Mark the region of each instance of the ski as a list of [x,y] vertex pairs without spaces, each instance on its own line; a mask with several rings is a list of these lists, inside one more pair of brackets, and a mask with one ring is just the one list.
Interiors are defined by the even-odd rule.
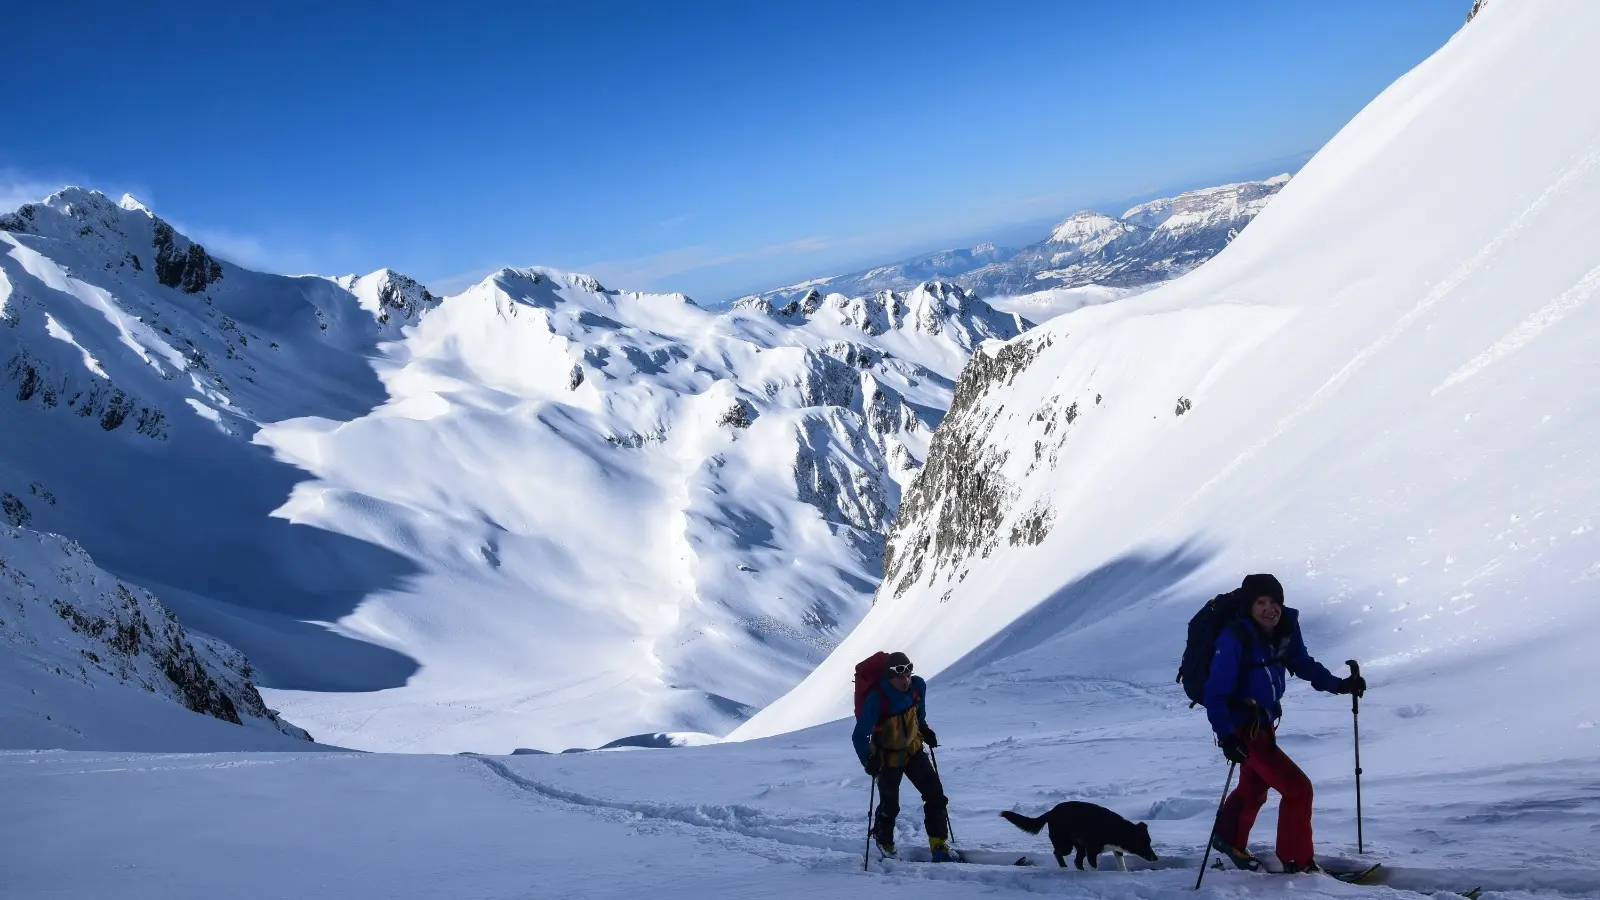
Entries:
[[1324,873],[1343,883],[1360,885],[1366,884],[1369,878],[1381,868],[1383,864],[1379,863],[1362,870],[1335,871],[1324,869]]
[[[1371,886],[1382,886],[1380,871],[1383,867],[1381,863],[1377,863],[1363,870],[1347,870],[1343,871],[1323,870],[1326,874],[1344,883],[1356,885]],[[1479,900],[1482,893],[1482,887],[1477,887],[1466,891],[1448,891],[1470,900]]]

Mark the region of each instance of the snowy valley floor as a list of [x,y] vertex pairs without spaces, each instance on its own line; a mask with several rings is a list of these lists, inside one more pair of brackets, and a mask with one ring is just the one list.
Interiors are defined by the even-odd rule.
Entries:
[[[1175,898],[1192,894],[1194,868],[1077,873],[1052,867],[1045,838],[1026,835],[995,816],[1006,807],[1036,813],[1063,799],[1088,799],[1149,823],[1163,866],[1194,866],[1225,772],[1198,712],[1187,710],[1169,686],[1060,676],[1013,663],[1002,672],[985,668],[931,692],[930,716],[946,743],[940,753],[958,846],[998,861],[1027,853],[1045,866],[878,863],[861,873],[867,783],[847,747],[846,722],[761,741],[670,750],[506,757],[310,753],[161,754],[9,750],[0,759],[0,896],[23,898],[255,898],[814,897],[931,898],[1043,894],[1104,898]],[[1375,689],[1362,709],[1367,856],[1396,868],[1394,884],[1424,890],[1485,888],[1485,896],[1600,896],[1600,759],[1544,760],[1531,742],[1521,763],[1477,759],[1459,738],[1441,737],[1415,709]],[[1324,860],[1355,856],[1349,709],[1344,700],[1294,689],[1282,741],[1317,782],[1317,849]],[[1229,872],[1208,874],[1206,896],[1395,897],[1384,888],[1346,886],[1316,875],[1287,878]],[[920,809],[909,790],[898,837],[902,848],[921,847]],[[1256,827],[1254,848],[1271,850],[1276,799]]]

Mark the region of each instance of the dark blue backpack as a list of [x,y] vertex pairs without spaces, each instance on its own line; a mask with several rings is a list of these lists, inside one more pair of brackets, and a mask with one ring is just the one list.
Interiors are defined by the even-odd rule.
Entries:
[[[1176,681],[1182,684],[1185,693],[1191,701],[1190,707],[1203,704],[1205,688],[1218,637],[1224,628],[1235,626],[1242,609],[1242,601],[1237,591],[1218,595],[1204,605],[1189,621],[1187,639]],[[1248,639],[1248,634],[1241,634],[1242,639]]]

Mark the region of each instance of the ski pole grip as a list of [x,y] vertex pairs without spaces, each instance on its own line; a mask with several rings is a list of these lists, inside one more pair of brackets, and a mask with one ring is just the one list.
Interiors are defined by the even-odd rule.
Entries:
[[[1350,668],[1352,677],[1360,677],[1360,667],[1358,661],[1352,659],[1346,661],[1346,665]],[[1353,712],[1358,712],[1359,697],[1352,692],[1352,708]]]

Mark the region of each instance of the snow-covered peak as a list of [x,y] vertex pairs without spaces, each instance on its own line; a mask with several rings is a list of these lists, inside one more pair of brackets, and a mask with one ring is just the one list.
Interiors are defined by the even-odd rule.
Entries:
[[[326,740],[376,749],[443,750],[597,746],[631,734],[684,731],[722,733],[798,680],[863,613],[882,570],[882,547],[902,490],[916,474],[963,363],[982,342],[1014,338],[1026,324],[946,282],[860,296],[809,291],[784,310],[754,301],[717,314],[681,295],[614,290],[585,275],[541,267],[507,268],[444,300],[392,269],[334,278],[273,276],[221,263],[160,219],[78,190],[32,206],[17,230],[0,234],[0,364],[16,402],[0,403],[0,433],[34,436],[0,445],[0,486],[38,526],[78,538],[117,576],[157,592],[184,621],[251,654],[271,702]],[[351,716],[382,689],[386,713]],[[144,523],[151,509],[172,510],[156,528]]]
[[1081,245],[1089,243],[1109,233],[1119,233],[1127,227],[1115,218],[1090,210],[1085,210],[1075,213],[1057,225],[1053,230],[1049,239],[1050,243]]
[[439,301],[428,289],[409,276],[384,268],[365,276],[351,275],[333,279],[336,284],[353,294],[362,308],[372,315],[379,324],[397,324],[412,323],[427,309]]
[[[1371,689],[1361,713],[1383,710],[1379,737],[1362,728],[1362,752],[1409,765],[1403,746],[1432,780],[1441,764],[1466,774],[1593,753],[1594,692],[1550,689],[1591,682],[1600,613],[1595,601],[1600,510],[1600,382],[1591,377],[1600,325],[1600,107],[1589,98],[1600,71],[1591,36],[1600,31],[1600,5],[1526,0],[1492,5],[1493,29],[1477,21],[1373,101],[1314,157],[1261,218],[1207,265],[1151,292],[1067,314],[1016,340],[975,353],[892,536],[884,585],[869,616],[808,680],[735,733],[754,738],[847,716],[853,664],[877,649],[903,649],[936,684],[1108,692],[1121,707],[1118,728],[1170,727],[1220,768],[1202,716],[1187,711],[1173,677],[1190,615],[1252,571],[1278,574],[1315,656],[1343,674],[1342,660],[1359,659]],[[1294,686],[1284,732],[1301,749],[1319,741],[1314,715],[1345,713],[1337,738],[1348,749],[1349,705]]]
[[852,274],[807,281],[759,294],[779,310],[814,293],[813,302],[826,290],[850,296],[862,296],[887,290],[907,292],[924,282],[941,279],[988,298],[1011,298],[1021,306],[1052,307],[1050,296],[1031,297],[1038,292],[1085,287],[1109,288],[1118,295],[1183,275],[1210,259],[1242,231],[1290,177],[1284,174],[1264,181],[1224,185],[1157,200],[1132,208],[1122,219],[1085,209],[1060,222],[1045,239],[1020,249],[1004,249],[986,241],[965,250],[943,250]]
[[1122,215],[1121,221],[1147,228],[1162,228],[1170,231],[1200,228],[1223,219],[1233,220],[1254,217],[1291,178],[1289,174],[1281,174],[1262,181],[1227,184],[1183,193],[1174,197],[1157,199],[1131,208]]
[[149,208],[130,193],[124,193],[118,202],[118,206],[125,210],[145,213],[148,215],[154,215]]

